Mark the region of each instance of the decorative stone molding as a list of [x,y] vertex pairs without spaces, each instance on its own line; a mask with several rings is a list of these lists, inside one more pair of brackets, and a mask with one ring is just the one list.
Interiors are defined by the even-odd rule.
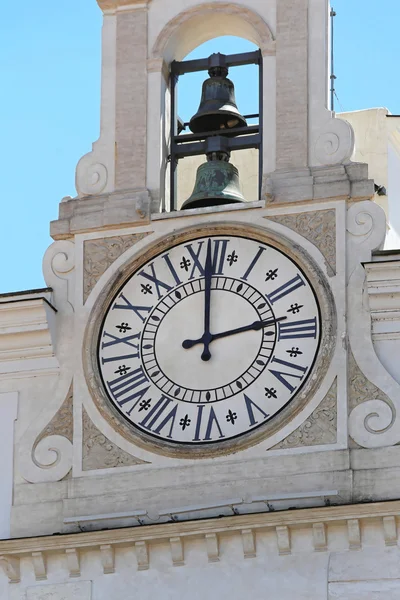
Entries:
[[83,287],[84,303],[97,282],[107,269],[116,259],[151,232],[146,233],[138,233],[121,236],[117,236],[84,241],[83,278],[84,276]]
[[81,573],[80,566],[80,559],[79,554],[76,548],[66,548],[65,552],[67,560],[69,575],[72,578],[76,577],[80,577]]
[[386,226],[385,212],[374,202],[361,202],[351,205],[347,212],[347,235],[348,313],[347,317],[349,340],[356,364],[361,372],[374,387],[369,389],[370,394],[366,398],[365,391],[358,385],[359,393],[354,396],[357,403],[349,415],[349,435],[356,443],[365,448],[376,448],[396,445],[400,440],[400,385],[389,373],[377,356],[371,337],[371,317],[366,290],[366,275],[363,263],[370,262],[372,253],[381,248],[385,238]]
[[110,441],[107,437],[102,434],[92,422],[84,408],[82,417],[83,423],[83,447],[82,458],[84,471],[117,467],[138,465],[139,464],[149,464],[146,462],[129,454]]
[[184,557],[183,542],[180,536],[170,538],[170,547],[173,566],[184,566]]
[[219,554],[219,544],[218,537],[216,533],[206,533],[205,538],[207,553],[208,558],[208,562],[219,562],[220,559]]
[[103,568],[103,573],[106,574],[115,573],[115,552],[114,547],[109,544],[107,544],[100,546],[101,560]]
[[347,522],[347,527],[344,533],[350,550],[356,550],[362,547],[361,527],[363,522],[381,523],[383,539],[392,546],[397,540],[396,518],[400,518],[400,501],[388,501],[390,502],[354,504],[347,505],[231,516],[218,519],[208,519],[128,528],[92,531],[83,533],[11,539],[0,541],[0,563],[11,582],[19,581],[19,559],[23,557],[32,557],[33,553],[40,553],[44,562],[46,553],[65,553],[67,557],[66,565],[72,577],[79,575],[79,554],[97,549],[104,573],[112,573],[115,565],[114,553],[118,548],[135,547],[139,571],[151,568],[149,548],[152,544],[163,542],[168,544],[172,559],[172,564],[183,561],[183,537],[186,545],[192,540],[204,539],[204,551],[211,563],[220,561],[219,544],[219,537],[236,535],[241,537],[243,544],[243,559],[255,555],[254,536],[256,532],[275,532],[277,541],[277,549],[280,555],[291,554],[291,528],[309,528],[309,534],[317,551],[329,550],[329,538],[327,532],[330,526],[337,526]]
[[349,348],[348,356],[349,366],[349,394],[348,399],[349,415],[358,406],[372,399],[375,399],[384,402],[390,406],[391,404],[390,400],[386,394],[381,391],[378,387],[371,383],[361,370],[356,362],[353,354],[351,348]]
[[326,527],[324,523],[313,523],[313,538],[314,550],[317,552],[322,552],[327,550],[327,544]]
[[47,579],[47,572],[46,567],[45,558],[42,552],[32,552],[32,561],[36,580],[38,581]]
[[63,404],[51,421],[38,436],[35,442],[34,449],[45,437],[56,435],[62,436],[72,443],[73,441],[73,388],[71,384],[68,394]]
[[78,163],[76,170],[76,188],[80,197],[88,196],[102,193],[107,186],[108,178],[108,171],[106,166],[99,162],[95,162],[94,152],[92,152],[83,156]]
[[[364,263],[367,279],[367,284],[369,303],[372,325],[372,338],[374,342],[382,342],[388,340],[400,340],[400,256],[396,253],[391,254],[389,251],[376,252],[372,262]],[[398,373],[391,373],[395,378]]]
[[354,132],[352,126],[346,121],[342,119],[338,119],[332,116],[326,122],[315,142],[311,164],[332,165],[343,163],[349,161],[354,151]]
[[50,233],[54,240],[68,240],[76,234],[91,231],[105,230],[109,228],[126,227],[134,225],[143,226],[150,222],[151,195],[145,188],[136,190],[114,192],[105,190],[99,195],[86,195],[85,197],[71,198],[59,204],[59,219],[50,223]]
[[[54,357],[54,349],[52,335],[52,326],[57,310],[46,297],[51,295],[48,291],[41,294],[39,290],[39,293],[6,295],[0,298],[0,362],[19,361],[25,361],[31,359],[47,359]],[[2,371],[8,368],[5,364]],[[24,369],[22,364],[20,370]]]
[[286,525],[276,526],[276,534],[278,550],[280,555],[287,555],[291,553],[291,544],[289,528]]
[[[260,48],[263,53],[275,53],[275,41],[271,29],[259,14],[242,5],[226,2],[207,2],[182,11],[165,26],[159,35],[153,47],[150,58],[165,58],[168,62],[174,59],[180,60],[198,45],[210,38],[226,35],[239,35],[252,41]],[[201,30],[197,26],[200,19],[202,23]],[[185,30],[185,36],[182,35],[182,30]],[[204,37],[205,30],[208,35]]]
[[115,10],[118,8],[133,6],[131,7],[140,6],[142,5],[145,6],[152,0],[97,0],[98,5],[102,11],[110,11]]
[[256,544],[254,532],[252,529],[246,529],[242,531],[242,541],[244,558],[252,558],[256,557]]
[[345,165],[331,165],[307,167],[296,169],[281,169],[264,176],[262,196],[271,204],[288,204],[313,200],[342,199],[350,199],[357,201],[368,200],[374,196],[374,182],[368,178],[368,165],[363,163],[350,163]]
[[268,219],[290,228],[298,233],[317,247],[326,259],[327,272],[329,276],[335,275],[336,271],[336,212],[333,208],[328,210],[312,211],[292,214],[269,216]]
[[75,243],[63,240],[55,242],[48,247],[43,259],[43,272],[47,285],[53,289],[55,304],[58,311],[62,310],[66,312],[72,313],[74,309],[74,299],[75,283],[74,279],[75,261]]
[[36,465],[46,469],[51,459],[51,454],[55,453],[56,458],[54,462],[50,463],[56,467],[60,473],[65,472],[63,476],[67,475],[72,465],[73,420],[73,393],[71,384],[67,397],[59,410],[50,422],[37,437],[34,444],[32,452],[34,459]]
[[9,583],[18,583],[20,580],[20,561],[18,557],[4,555],[0,555],[0,566],[3,570],[9,581]]
[[72,456],[73,452],[71,440],[58,433],[37,439],[61,408],[69,395],[73,376],[73,364],[70,351],[63,346],[64,341],[70,339],[70,333],[73,328],[73,323],[75,292],[75,245],[68,241],[60,241],[52,244],[46,252],[43,262],[43,270],[46,282],[53,290],[54,303],[57,309],[57,319],[54,327],[56,336],[57,357],[59,369],[59,373],[56,381],[48,391],[49,400],[36,415],[23,434],[15,443],[18,450],[17,471],[27,482],[34,483],[54,482],[63,479],[69,472],[72,466]]
[[149,557],[147,543],[144,541],[136,541],[135,544],[137,562],[138,566],[138,570],[149,570]]
[[397,537],[398,539],[396,518],[393,515],[388,517],[383,517],[383,528],[385,543],[386,546],[397,546]]
[[349,550],[359,550],[361,547],[361,535],[360,524],[359,519],[349,519],[347,522],[348,535],[349,545]]
[[329,391],[321,403],[304,423],[285,439],[271,449],[272,450],[327,444],[334,444],[337,440],[337,381],[336,378]]

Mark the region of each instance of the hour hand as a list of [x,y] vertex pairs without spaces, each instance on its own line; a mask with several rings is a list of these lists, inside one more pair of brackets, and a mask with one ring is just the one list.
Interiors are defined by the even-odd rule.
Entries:
[[[256,321],[249,325],[225,331],[220,333],[214,334],[209,334],[209,343],[217,339],[219,339],[244,332],[253,330],[258,331],[272,325],[276,323],[287,319],[287,316],[282,317]],[[204,335],[203,337],[196,340],[185,340],[182,344],[183,349],[189,349],[198,344],[204,343]]]

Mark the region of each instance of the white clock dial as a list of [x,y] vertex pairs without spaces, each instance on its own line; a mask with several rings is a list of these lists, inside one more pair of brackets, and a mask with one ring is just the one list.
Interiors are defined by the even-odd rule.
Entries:
[[163,252],[138,269],[116,294],[105,316],[98,343],[98,364],[109,402],[141,433],[169,442],[198,445],[222,442],[251,432],[273,418],[296,396],[308,377],[318,352],[321,330],[320,313],[315,294],[306,276],[296,263],[279,250],[265,243],[243,236],[213,235],[178,244]]

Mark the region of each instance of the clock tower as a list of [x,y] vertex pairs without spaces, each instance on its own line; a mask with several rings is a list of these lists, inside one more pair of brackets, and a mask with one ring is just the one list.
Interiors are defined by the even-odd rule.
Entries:
[[[366,164],[353,162],[354,138],[352,127],[327,106],[330,8],[328,0],[244,0],[240,2],[181,0],[96,0],[103,13],[101,121],[100,137],[76,166],[76,198],[64,197],[50,231],[54,241],[43,258],[47,289],[0,299],[7,319],[14,323],[16,306],[24,319],[22,346],[16,355],[17,333],[11,333],[3,365],[0,394],[10,406],[15,430],[5,455],[10,474],[0,505],[11,516],[0,545],[0,596],[11,599],[118,600],[137,594],[144,598],[264,598],[266,591],[272,600],[397,598],[400,591],[397,539],[400,486],[396,483],[399,435],[400,376],[383,360],[388,346],[374,344],[370,316],[393,310],[394,296],[382,298],[396,283],[397,259],[380,251],[386,232],[385,213],[371,200],[375,192]],[[231,67],[255,63],[261,84],[256,126],[236,103]],[[258,46],[255,52],[184,60],[202,42],[224,35],[242,36]],[[204,72],[203,90],[193,91],[193,119],[183,124],[177,112],[178,78],[189,72]],[[248,168],[259,183],[248,193],[240,183]],[[188,176],[195,185],[190,198],[180,198],[180,184]],[[382,574],[391,569],[390,583]]]

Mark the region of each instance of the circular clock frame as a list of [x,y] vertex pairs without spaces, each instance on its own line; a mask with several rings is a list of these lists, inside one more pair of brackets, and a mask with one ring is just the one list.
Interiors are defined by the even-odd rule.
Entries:
[[[252,446],[270,437],[289,423],[305,408],[320,386],[329,367],[335,349],[337,322],[334,298],[326,278],[321,269],[301,246],[273,231],[253,225],[233,223],[216,223],[184,229],[156,240],[137,254],[126,261],[110,279],[99,295],[90,314],[84,336],[83,349],[83,363],[86,380],[93,400],[101,414],[111,427],[130,442],[146,450],[171,457],[191,459],[213,457],[234,453]],[[161,439],[146,433],[126,420],[110,400],[104,386],[98,363],[98,342],[105,318],[112,302],[118,292],[138,270],[150,260],[173,246],[203,237],[218,236],[244,237],[273,247],[288,257],[302,271],[309,283],[316,297],[320,313],[321,330],[319,348],[313,364],[304,383],[296,394],[274,417],[252,430],[237,437],[199,445],[188,444]]]

